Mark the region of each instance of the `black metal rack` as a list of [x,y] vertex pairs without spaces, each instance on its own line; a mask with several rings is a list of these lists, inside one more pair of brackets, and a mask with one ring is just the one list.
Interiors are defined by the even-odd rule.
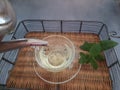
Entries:
[[[72,20],[40,20],[36,19],[38,20],[28,19],[30,20],[24,20],[18,23],[18,24],[15,31],[12,35],[12,38],[10,39],[15,39],[22,38],[29,32],[33,32],[31,31],[38,32],[62,32],[60,33],[68,32],[72,32],[79,33],[83,32],[84,33],[93,33],[98,35],[101,41],[102,40],[110,40],[110,38],[106,24],[103,23],[98,21],[88,21]],[[17,49],[18,50],[14,50],[6,52],[1,54],[0,66],[1,70],[0,79],[0,85],[5,86],[6,84],[7,77],[9,76],[9,70],[11,70],[14,65],[16,60],[17,54],[19,50]],[[111,49],[104,52],[105,54],[107,65],[109,69],[110,69],[116,65],[120,65],[118,61],[118,59],[114,48]],[[113,80],[114,78],[115,77],[111,78]],[[110,73],[111,75],[111,70]],[[7,69],[6,67],[7,65]],[[3,75],[2,73],[3,71]]]

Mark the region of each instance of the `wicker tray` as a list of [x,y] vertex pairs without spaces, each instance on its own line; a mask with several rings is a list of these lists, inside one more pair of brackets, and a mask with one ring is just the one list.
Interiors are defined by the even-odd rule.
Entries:
[[[108,67],[107,69],[106,61],[98,62],[99,66],[98,70],[93,70],[91,66],[89,65],[82,65],[81,69],[77,76],[75,78],[68,82],[64,84],[54,85],[56,84],[51,84],[47,83],[42,80],[36,75],[34,70],[33,65],[32,63],[35,62],[34,55],[34,49],[30,47],[28,47],[20,49],[14,68],[13,68],[7,81],[7,87],[10,88],[22,88],[34,90],[57,90],[55,89],[64,90],[112,90],[112,86],[110,77]],[[99,41],[99,37],[97,35],[88,33],[55,33],[51,32],[47,33],[37,32],[31,32],[27,34],[26,33],[26,37],[30,37],[42,39],[44,37],[52,34],[58,34],[63,35],[67,37],[72,40],[77,48],[79,48],[80,45],[84,43],[84,41],[93,42],[97,42]],[[45,74],[48,78],[51,78],[55,79],[51,75]],[[63,72],[66,73],[68,72]]]

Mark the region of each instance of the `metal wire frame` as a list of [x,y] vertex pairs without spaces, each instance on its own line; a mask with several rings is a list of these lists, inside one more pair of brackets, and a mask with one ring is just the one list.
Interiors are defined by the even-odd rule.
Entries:
[[[104,39],[109,40],[110,40],[110,38],[107,26],[105,26],[107,25],[103,23],[98,21],[87,21],[73,20],[45,20],[31,19],[27,19],[29,20],[24,20],[20,22],[19,23],[17,26],[12,38],[16,39],[18,37],[15,37],[16,32],[17,34],[18,27],[19,29],[21,25],[23,25],[26,31],[26,33],[31,32],[28,28],[28,25],[27,27],[26,23],[30,23],[31,24],[33,22],[37,22],[41,23],[42,30],[39,31],[42,32],[49,32],[49,30],[46,30],[45,27],[46,27],[45,24],[47,22],[51,22],[49,23],[54,22],[59,22],[60,26],[59,24],[60,28],[59,26],[59,32],[63,33],[67,31],[63,28],[63,27],[65,23],[72,23],[69,25],[75,24],[73,23],[77,23],[78,24],[79,22],[79,26],[76,26],[80,28],[77,28],[77,31],[69,31],[71,32],[82,33],[80,32],[87,33],[92,33],[97,34],[100,38],[102,40],[106,40]],[[108,68],[110,68],[114,66],[114,65],[118,63],[120,67],[120,64],[117,57],[116,52],[113,47],[111,50],[114,54],[115,53],[114,55],[116,56],[113,56],[117,58],[114,59],[115,61],[108,65]],[[109,56],[108,52],[106,53],[105,51],[105,56],[108,57],[109,57],[108,54]],[[84,27],[89,27],[85,29],[84,28]],[[92,29],[89,29],[90,26]],[[105,35],[105,39],[104,37]],[[96,28],[97,27],[99,28]]]
[[[84,33],[90,33],[97,34],[100,38],[102,40],[110,40],[110,38],[107,26],[103,23],[98,21],[88,21],[72,20],[45,20],[31,19],[27,19],[29,20],[24,20],[19,22],[15,30],[11,39],[15,39],[25,37],[23,36],[29,32],[35,31],[38,32],[51,32],[53,29],[53,32],[60,32],[62,33],[67,32]],[[114,66],[114,65],[119,64],[120,67],[120,64],[117,57],[116,52],[113,47],[111,50],[107,52],[103,52],[105,53],[106,60],[110,57],[111,61],[113,62],[107,65],[109,69],[110,68]],[[8,59],[10,58],[5,59],[7,58],[4,57],[6,53],[5,52],[2,58],[4,60],[8,62],[9,63],[14,65],[15,64]],[[34,26],[33,24],[37,24],[37,25],[39,28],[32,30],[30,29],[32,28],[36,28],[36,25]],[[109,57],[109,52],[112,53],[113,53],[114,56],[110,56]],[[20,33],[24,33],[25,34],[21,36],[23,37],[21,37]],[[53,26],[57,25],[56,26],[56,27]]]
[[[43,30],[41,31],[46,32],[48,31],[44,28],[44,22],[60,22],[60,28],[61,26],[60,32],[63,33],[64,32],[63,27],[63,23],[66,22],[79,22],[80,23],[79,27],[80,26],[78,31],[79,33],[83,31],[82,27],[84,24],[82,23],[93,23],[93,27],[94,26],[98,26],[96,25],[94,25],[95,23],[100,24],[102,25],[99,27],[102,27],[98,30],[99,32],[95,34],[100,35],[101,32],[104,27],[105,27],[107,32],[108,32],[107,27],[104,23],[97,21],[87,21],[73,20],[41,20],[35,19],[37,20],[33,19],[27,19],[29,20],[24,20],[20,22],[19,23],[17,27],[16,26],[15,34],[16,32],[16,31],[20,26],[22,24],[28,33],[29,31],[29,30],[25,24],[27,22],[40,22],[42,25]],[[96,33],[93,31],[89,31],[88,29],[88,33]]]

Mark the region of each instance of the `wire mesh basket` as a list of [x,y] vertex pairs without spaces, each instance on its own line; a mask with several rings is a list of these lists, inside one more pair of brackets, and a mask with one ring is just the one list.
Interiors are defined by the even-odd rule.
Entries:
[[[43,33],[47,32],[62,33],[89,33],[94,34],[98,36],[100,40],[110,40],[110,38],[107,27],[104,23],[96,21],[88,21],[72,20],[37,20],[39,19],[35,20],[31,19],[33,20],[24,20],[18,23],[18,24],[14,33],[13,34],[11,39],[16,39],[23,38],[27,33],[32,32],[39,32]],[[115,50],[114,49],[113,47],[112,49],[110,49],[104,52],[108,68],[111,68],[117,61],[118,63],[118,61]],[[11,64],[12,65],[14,65],[16,61],[19,50],[17,49],[18,50],[14,50],[4,53],[1,58],[5,61]],[[7,78],[5,77],[7,76],[3,76],[4,80],[5,80],[4,83],[0,82],[1,85],[6,85]]]
[[[21,21],[18,25],[14,34],[12,38],[13,39],[23,38],[28,32],[34,32],[32,31],[37,32],[59,32],[63,33],[67,32],[80,33],[91,33],[95,34],[99,36],[100,40],[110,40],[110,38],[106,24],[102,23],[103,22],[93,21],[88,21],[66,20],[23,20],[25,21]],[[108,67],[111,67],[112,64],[117,61],[117,59],[114,48],[111,49],[106,51],[105,52],[106,60],[110,60],[108,61],[107,62]]]

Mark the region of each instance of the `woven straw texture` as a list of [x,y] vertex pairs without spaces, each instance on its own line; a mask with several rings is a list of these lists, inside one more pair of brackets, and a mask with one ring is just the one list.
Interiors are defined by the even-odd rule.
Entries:
[[[78,74],[75,78],[70,81],[66,83],[57,85],[53,84],[50,84],[45,82],[38,77],[35,72],[33,66],[32,62],[33,63],[35,62],[34,55],[34,49],[30,47],[27,47],[20,49],[14,68],[11,70],[10,75],[7,81],[7,87],[10,88],[18,88],[34,90],[57,90],[59,87],[59,90],[112,90],[112,86],[111,81],[109,74],[109,71],[106,65],[106,62],[104,61],[97,63],[99,64],[99,68],[96,70],[95,70],[89,65],[82,65],[82,66]],[[52,33],[54,32],[46,33],[41,33],[43,32],[38,33],[34,32],[31,32],[27,34],[26,37],[31,38],[36,38],[41,39],[47,36],[52,35],[63,35],[73,41],[73,42],[78,49],[80,45],[82,45],[85,41],[92,42],[99,42],[99,38],[98,36],[94,34],[82,33]],[[46,74],[44,75],[48,78],[55,79],[53,75],[52,77],[51,74]],[[61,75],[65,76],[64,71]],[[45,72],[41,70],[40,72]],[[67,73],[66,71],[65,73]]]

